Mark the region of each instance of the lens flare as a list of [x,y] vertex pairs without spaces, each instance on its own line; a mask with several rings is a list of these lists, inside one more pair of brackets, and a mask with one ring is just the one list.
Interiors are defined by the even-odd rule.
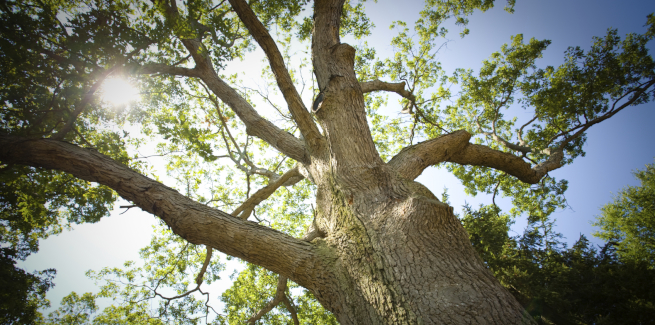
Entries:
[[131,84],[126,80],[121,78],[108,78],[103,82],[102,91],[102,96],[104,100],[111,103],[115,105],[123,105],[137,100],[139,96],[139,90]]

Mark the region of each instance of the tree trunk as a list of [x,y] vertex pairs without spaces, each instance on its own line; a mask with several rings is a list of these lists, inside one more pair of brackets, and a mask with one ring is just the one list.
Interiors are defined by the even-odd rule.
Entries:
[[442,203],[420,184],[397,178],[393,187],[345,193],[336,187],[319,187],[318,195],[319,212],[315,224],[326,237],[314,239],[313,244],[325,247],[325,257],[333,260],[330,264],[335,281],[325,282],[333,287],[324,288],[319,286],[312,290],[319,301],[336,316],[342,324],[530,324],[531,320],[520,304],[495,279],[472,248],[466,232],[450,207]]

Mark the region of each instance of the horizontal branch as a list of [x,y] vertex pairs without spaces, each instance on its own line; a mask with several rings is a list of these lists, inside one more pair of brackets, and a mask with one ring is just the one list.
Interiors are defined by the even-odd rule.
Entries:
[[96,151],[83,148],[64,142],[47,139],[32,139],[10,136],[0,136],[0,159],[3,163],[20,164],[63,171],[83,180],[94,182],[110,187],[125,199],[131,201],[143,210],[159,217],[178,235],[188,241],[197,245],[205,245],[227,254],[264,267],[282,275],[310,289],[316,285],[316,277],[329,277],[325,273],[329,269],[318,256],[315,247],[311,244],[266,227],[234,217],[222,211],[205,206],[154,180],[142,175]]
[[483,145],[472,144],[468,142],[471,136],[467,131],[461,130],[437,138],[406,147],[388,162],[389,166],[408,179],[413,179],[419,176],[426,167],[445,162],[456,163],[462,165],[468,165],[493,168],[504,172],[515,177],[521,181],[530,184],[535,184],[547,173],[562,166],[563,151],[554,151],[547,160],[533,167],[519,156],[489,148]]
[[394,92],[405,98],[409,99],[411,101],[415,101],[415,96],[410,92],[405,89],[406,84],[405,82],[393,83],[384,82],[377,79],[376,80],[364,82],[360,83],[361,88],[364,93],[376,91],[381,91]]
[[388,162],[388,165],[407,179],[414,179],[420,175],[425,168],[447,160],[451,155],[460,150],[467,145],[471,135],[463,129],[443,136],[413,145],[404,148]]
[[360,83],[363,93],[371,92],[376,91],[381,91],[394,92],[407,99],[410,101],[407,106],[403,109],[402,113],[412,113],[412,108],[417,104],[415,103],[416,99],[415,96],[409,91],[405,90],[406,82],[394,83],[390,83],[381,81],[377,78],[376,80],[365,82]]
[[464,165],[468,165],[493,168],[504,172],[515,177],[521,181],[528,184],[534,184],[538,182],[549,172],[563,166],[562,161],[564,156],[562,151],[556,151],[552,153],[547,160],[533,167],[530,163],[528,163],[518,156],[508,153],[496,150],[483,145],[469,144],[464,148],[451,156],[445,161]]

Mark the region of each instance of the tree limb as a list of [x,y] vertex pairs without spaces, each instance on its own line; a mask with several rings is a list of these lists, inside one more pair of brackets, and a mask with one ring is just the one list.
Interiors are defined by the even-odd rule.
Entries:
[[329,267],[325,265],[313,245],[304,241],[263,226],[236,218],[222,211],[205,206],[182,195],[177,191],[138,173],[102,154],[64,142],[47,139],[33,139],[0,135],[0,162],[19,164],[58,170],[69,173],[78,178],[108,186],[117,192],[120,196],[162,219],[176,234],[188,241],[197,245],[203,244],[227,254],[261,266],[289,278],[310,289],[316,286],[316,277],[332,278],[327,274]]
[[494,168],[516,177],[524,183],[535,184],[547,173],[562,166],[563,152],[560,150],[553,152],[547,160],[533,167],[518,156],[493,149],[483,145],[472,144],[468,142],[471,135],[463,129],[446,135],[407,147],[402,150],[388,162],[389,166],[408,179],[416,179],[426,167],[444,162],[450,162],[462,165],[469,165]]
[[414,95],[409,91],[405,90],[406,82],[392,83],[384,82],[377,79],[376,80],[365,82],[360,83],[363,93],[371,92],[376,91],[383,91],[394,92],[410,101],[407,107],[404,108],[402,112],[405,113],[411,113],[412,107],[416,105],[415,103],[416,99]]
[[467,145],[471,135],[463,129],[440,137],[413,145],[404,148],[387,163],[391,167],[407,179],[414,179],[420,175],[425,168],[447,160],[452,155]]
[[295,167],[284,174],[274,181],[259,190],[239,206],[236,210],[232,212],[232,216],[238,217],[246,221],[255,207],[271,195],[280,187],[286,184],[292,178],[300,180],[299,176],[302,176],[297,167]]
[[246,130],[247,134],[260,138],[274,147],[284,154],[297,161],[305,163],[309,163],[309,154],[301,140],[298,139],[291,134],[279,128],[269,121],[260,116],[252,106],[232,88],[219,78],[213,70],[209,71],[206,70],[201,72],[201,77],[209,89],[220,99],[232,109],[246,126]]
[[259,20],[248,4],[243,0],[228,0],[240,19],[263,50],[268,58],[271,68],[275,76],[278,86],[282,93],[288,105],[293,118],[296,122],[300,131],[304,138],[311,148],[319,148],[322,141],[322,137],[317,127],[308,111],[304,105],[301,98],[296,89],[289,73],[285,65],[284,60],[275,42],[264,25]]
[[276,293],[274,299],[269,302],[265,307],[260,310],[248,320],[248,324],[253,324],[279,304],[286,297],[285,293],[287,286],[287,278],[280,275],[278,281]]
[[106,78],[118,68],[120,64],[116,64],[116,65],[109,69],[104,71],[100,77],[90,88],[83,97],[81,101],[76,105],[74,110],[72,114],[69,119],[61,130],[52,136],[51,138],[57,140],[62,140],[66,135],[66,134],[72,130],[78,117],[84,110],[89,103],[93,98],[96,92],[100,87]]
[[205,260],[201,269],[195,280],[196,280],[196,284],[199,286],[202,284],[204,275],[209,264],[212,256],[212,249],[209,245],[208,247],[207,245],[206,250],[207,251]]
[[[198,75],[212,92],[235,112],[246,126],[246,130],[247,134],[257,137],[268,143],[284,154],[295,160],[305,163],[309,163],[309,155],[302,141],[298,139],[291,134],[282,130],[269,121],[260,116],[254,108],[241,96],[218,76],[208,55],[209,51],[205,47],[199,39],[180,39],[182,43],[192,57],[196,65],[193,70],[197,71]],[[165,0],[161,0],[159,4],[163,6],[163,12],[167,20],[175,22],[181,19],[176,5],[174,0],[170,4]]]
[[288,311],[290,312],[294,325],[299,325],[299,318],[298,320],[296,309],[292,304],[289,298],[285,295],[283,295],[283,297],[282,301],[285,305]]

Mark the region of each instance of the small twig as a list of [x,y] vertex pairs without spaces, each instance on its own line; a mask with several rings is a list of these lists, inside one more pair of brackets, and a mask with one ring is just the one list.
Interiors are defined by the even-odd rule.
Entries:
[[126,206],[121,206],[118,208],[122,208],[127,209],[123,212],[119,214],[121,215],[127,212],[128,210],[129,212],[129,208],[130,209],[138,206],[136,205],[130,205]]

